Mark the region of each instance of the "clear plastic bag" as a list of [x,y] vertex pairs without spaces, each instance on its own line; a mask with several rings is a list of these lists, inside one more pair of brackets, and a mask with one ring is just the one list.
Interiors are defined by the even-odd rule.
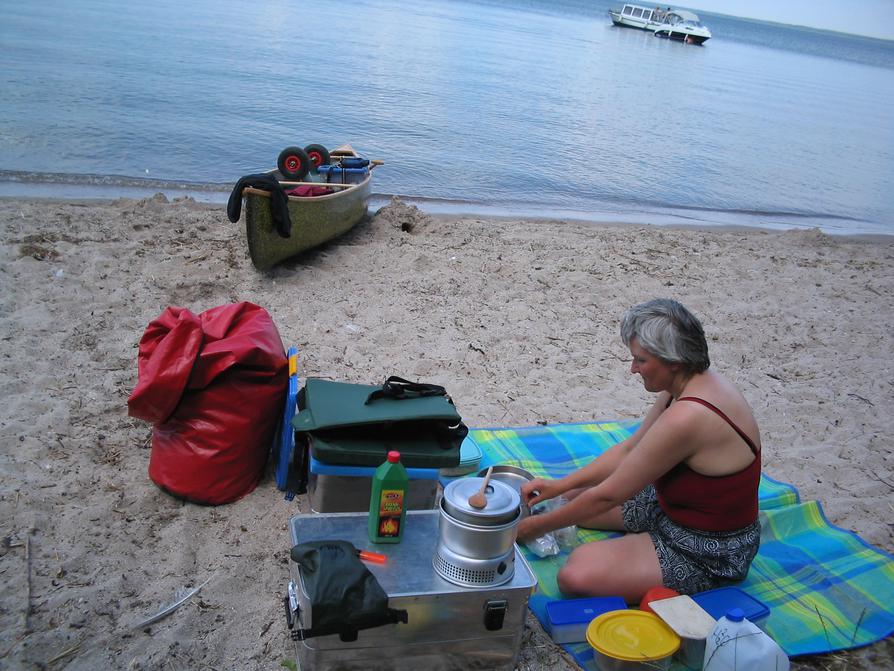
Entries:
[[572,525],[552,532],[560,548],[568,550],[572,549],[578,545],[577,538],[577,525]]
[[[576,525],[570,525],[551,532],[560,548],[570,550],[577,546],[577,533],[578,529]],[[569,502],[564,496],[559,496],[544,503],[544,512],[549,512],[560,508]]]
[[[526,542],[525,546],[540,557],[552,556],[557,554],[563,549],[569,550],[577,546],[577,525],[571,525],[550,532],[536,539]],[[564,496],[560,496],[544,502],[530,513],[535,514],[550,512],[559,508],[568,503]]]
[[560,551],[558,543],[552,533],[547,534],[525,542],[525,546],[536,555],[541,558],[557,555]]

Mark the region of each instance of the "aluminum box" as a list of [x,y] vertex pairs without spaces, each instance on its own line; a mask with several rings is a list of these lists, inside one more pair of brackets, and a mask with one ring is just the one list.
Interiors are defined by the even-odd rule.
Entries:
[[[292,544],[314,540],[347,540],[359,549],[368,549],[388,555],[385,565],[366,564],[389,597],[389,607],[408,611],[408,621],[360,631],[356,641],[343,643],[336,634],[296,641],[298,665],[303,671],[365,671],[369,670],[434,671],[469,669],[514,669],[520,648],[529,597],[536,586],[536,578],[516,546],[514,577],[502,586],[477,589],[458,586],[439,577],[431,566],[438,539],[438,511],[408,511],[403,540],[396,544],[372,544],[367,537],[367,515],[354,513],[303,514],[292,517],[289,524]],[[294,594],[289,608],[296,627],[305,627],[306,598],[298,566],[290,561],[290,593]]]
[[[320,462],[311,456],[308,466],[308,488],[307,492],[312,513],[366,512],[369,510],[373,476],[375,472],[375,467],[336,465]],[[409,480],[406,496],[407,510],[429,510],[435,508],[439,486],[439,473],[438,469],[407,468]]]

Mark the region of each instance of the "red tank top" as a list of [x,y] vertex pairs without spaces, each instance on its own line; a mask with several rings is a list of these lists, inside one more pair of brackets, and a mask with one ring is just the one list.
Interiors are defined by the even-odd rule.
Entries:
[[705,531],[720,532],[740,529],[756,521],[758,516],[758,488],[760,477],[760,452],[750,438],[718,408],[705,400],[695,397],[680,397],[678,401],[691,401],[699,403],[716,413],[730,425],[743,439],[755,455],[755,459],[741,471],[723,476],[710,476],[698,473],[684,463],[678,465],[659,478],[655,483],[658,502],[665,514],[674,522],[682,526]]

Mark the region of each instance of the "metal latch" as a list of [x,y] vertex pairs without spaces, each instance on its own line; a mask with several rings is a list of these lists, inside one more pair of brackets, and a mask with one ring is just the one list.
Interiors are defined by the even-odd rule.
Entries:
[[288,628],[291,632],[291,636],[294,640],[298,640],[299,635],[299,631],[294,628],[298,620],[300,609],[298,604],[297,593],[294,583],[290,581],[288,584],[288,595],[284,600]]
[[496,631],[503,628],[504,619],[508,604],[508,600],[494,600],[485,602],[484,609],[484,624],[487,631]]

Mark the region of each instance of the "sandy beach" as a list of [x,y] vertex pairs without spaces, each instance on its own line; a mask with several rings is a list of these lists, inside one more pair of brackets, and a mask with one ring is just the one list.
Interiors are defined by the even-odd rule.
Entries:
[[[819,499],[829,520],[888,552],[894,551],[894,416],[894,238],[831,237],[818,231],[696,230],[571,222],[432,217],[395,200],[341,239],[263,274],[248,260],[243,223],[229,223],[224,207],[159,197],[110,203],[0,200],[2,239],[0,334],[0,521],[0,669],[278,669],[295,659],[281,604],[288,578],[288,518],[309,509],[305,500],[285,501],[269,469],[254,493],[220,508],[185,504],[160,491],[147,477],[150,425],[127,416],[126,400],[137,381],[137,345],[148,323],[172,304],[198,312],[226,303],[250,300],[269,311],[285,344],[300,348],[300,375],[374,384],[391,374],[445,385],[471,428],[640,417],[651,402],[638,377],[629,375],[629,355],[618,337],[618,321],[627,306],[654,297],[677,298],[703,319],[715,368],[738,384],[753,407],[763,435],[764,473],[797,486],[803,499]],[[576,669],[530,617],[519,669]],[[867,650],[798,662],[792,668],[878,668],[874,655],[891,653],[890,639]],[[175,613],[145,630],[132,626],[174,600],[178,590],[206,583],[201,592]]]

